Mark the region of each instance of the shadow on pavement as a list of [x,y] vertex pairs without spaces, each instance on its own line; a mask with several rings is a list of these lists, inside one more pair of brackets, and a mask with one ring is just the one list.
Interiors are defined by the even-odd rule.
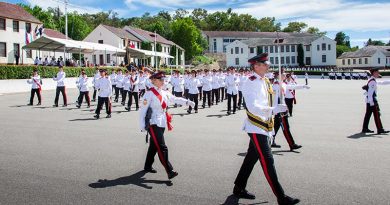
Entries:
[[205,117],[215,117],[220,118],[228,116],[227,114],[220,114],[218,115],[208,115]]
[[92,118],[85,118],[83,119],[75,119],[69,120],[70,122],[81,121],[94,121],[98,119]]
[[[239,203],[239,198],[235,197],[232,193],[232,195],[228,196],[223,204],[220,205],[239,205],[243,203]],[[245,203],[245,205],[254,205],[265,204],[269,202],[267,201],[263,201],[265,202],[249,203]]]
[[247,153],[248,152],[242,152],[244,153],[239,153],[236,155],[243,157],[245,157]]
[[184,116],[189,115],[191,114],[185,113],[177,113],[175,114],[170,114],[173,116],[179,116],[183,117]]
[[354,139],[366,138],[369,137],[381,138],[383,137],[376,135],[378,134],[368,134],[360,132],[349,136],[347,136],[347,138]]
[[34,107],[30,105],[25,105],[27,104],[23,105],[13,105],[8,107],[14,108],[27,107]]
[[122,185],[134,185],[147,189],[151,189],[154,187],[147,185],[148,183],[153,184],[166,184],[167,186],[171,186],[172,182],[168,180],[165,181],[161,180],[146,180],[143,176],[147,173],[143,171],[140,171],[130,176],[121,177],[116,179],[111,180],[103,179],[99,179],[97,182],[89,184],[88,186],[92,188],[105,188],[117,186]]
[[284,155],[282,154],[280,153],[294,153],[299,154],[300,152],[293,150],[294,151],[288,150],[279,150],[275,151],[272,151],[272,154],[279,155]]

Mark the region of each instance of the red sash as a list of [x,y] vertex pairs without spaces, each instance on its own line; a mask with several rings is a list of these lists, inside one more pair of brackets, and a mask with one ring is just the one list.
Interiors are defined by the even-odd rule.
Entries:
[[[167,107],[167,104],[166,103],[162,98],[161,94],[154,88],[153,87],[149,89],[151,90],[149,91],[152,91],[154,95],[158,98],[161,104],[163,110],[164,108],[164,111]],[[167,123],[168,131],[170,131],[174,128],[173,127],[171,124],[172,120],[172,116],[167,112],[164,113],[166,113]]]
[[34,78],[32,79],[38,86],[39,91],[41,91],[41,86],[39,82],[37,82]]

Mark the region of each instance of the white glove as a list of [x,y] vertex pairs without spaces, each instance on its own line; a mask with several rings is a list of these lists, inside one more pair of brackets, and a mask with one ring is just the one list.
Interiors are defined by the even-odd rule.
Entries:
[[286,112],[288,109],[286,105],[284,104],[278,104],[277,106],[273,108],[272,113],[274,114],[283,113],[281,112]]
[[304,85],[305,90],[306,89],[310,89],[310,86],[306,85]]
[[192,101],[187,101],[187,104],[192,107],[195,107],[195,103]]

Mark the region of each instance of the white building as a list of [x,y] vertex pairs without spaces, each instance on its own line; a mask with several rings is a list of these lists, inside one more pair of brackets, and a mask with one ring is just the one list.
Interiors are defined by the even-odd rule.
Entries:
[[382,68],[390,66],[390,46],[366,46],[354,52],[346,52],[337,58],[337,67],[342,68],[346,68],[367,69],[375,67],[376,68]]
[[[152,51],[154,51],[154,33],[146,31],[136,28],[128,26],[121,28],[117,28],[105,25],[100,25],[92,31],[83,41],[112,45],[121,49],[126,49],[126,38],[129,46],[133,46],[136,48],[141,49],[142,42],[151,43]],[[87,58],[92,60],[93,63],[101,65],[109,65],[113,62],[117,65],[122,63],[124,61],[124,57],[119,57],[113,52],[98,51],[93,54],[86,55]],[[184,51],[181,47],[157,34],[156,38],[156,42],[162,46],[162,52],[169,55],[171,50],[172,46],[176,45],[178,49],[182,50],[179,62],[184,62]],[[170,61],[168,57],[161,59],[161,63],[167,65],[173,65],[176,63]],[[129,62],[133,62],[137,64],[145,64],[141,59],[131,58]],[[154,58],[151,58],[151,65],[154,65]]]

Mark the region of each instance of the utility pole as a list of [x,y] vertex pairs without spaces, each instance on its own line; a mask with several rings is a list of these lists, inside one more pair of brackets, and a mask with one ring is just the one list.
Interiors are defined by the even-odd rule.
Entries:
[[66,39],[68,39],[68,23],[67,8],[67,4],[68,4],[67,0],[64,0],[65,12],[65,31]]

